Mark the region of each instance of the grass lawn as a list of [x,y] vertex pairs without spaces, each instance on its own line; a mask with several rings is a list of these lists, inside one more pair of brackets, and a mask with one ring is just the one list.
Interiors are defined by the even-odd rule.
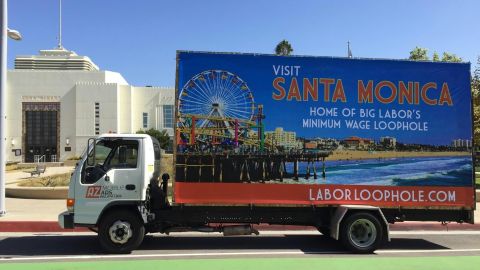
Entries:
[[237,258],[227,259],[183,259],[161,260],[135,260],[103,261],[75,262],[54,262],[32,263],[6,263],[0,264],[0,269],[17,270],[23,269],[36,270],[59,269],[73,269],[77,270],[86,269],[90,270],[105,269],[137,270],[140,269],[162,269],[175,270],[179,269],[212,270],[220,269],[243,270],[273,270],[294,269],[307,270],[311,269],[346,270],[373,270],[380,269],[384,270],[417,269],[421,270],[452,269],[463,269],[461,270],[479,269],[480,261],[480,256],[406,257],[378,257],[374,256],[366,257],[361,256],[345,258],[346,257],[336,257],[316,258],[253,258],[241,259]]
[[35,164],[29,165],[25,165],[21,167],[19,167],[17,163],[14,163],[10,164],[6,164],[5,170],[8,172],[19,171],[21,171],[30,169],[34,170],[33,169],[35,166]]

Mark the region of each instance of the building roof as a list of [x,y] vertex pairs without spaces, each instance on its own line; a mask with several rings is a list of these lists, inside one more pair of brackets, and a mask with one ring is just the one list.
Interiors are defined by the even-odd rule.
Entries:
[[346,141],[356,141],[360,142],[365,141],[372,141],[372,139],[365,138],[361,138],[357,136],[351,136],[343,140]]
[[73,70],[96,71],[100,69],[89,57],[85,56],[81,56],[77,55],[74,51],[70,51],[62,47],[50,50],[40,50],[38,55],[20,55],[15,58],[15,69],[44,70]]
[[363,140],[362,138],[355,136],[351,136],[347,138],[346,137],[345,141],[359,141]]
[[99,135],[99,137],[112,138],[147,138],[151,137],[147,134],[131,134],[113,133],[107,133]]

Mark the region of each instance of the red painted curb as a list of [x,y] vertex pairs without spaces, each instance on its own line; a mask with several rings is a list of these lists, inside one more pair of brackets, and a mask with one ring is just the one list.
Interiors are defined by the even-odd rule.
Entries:
[[[63,229],[54,221],[6,221],[4,222],[0,222],[0,232],[89,232],[89,229],[81,227],[73,229]],[[473,230],[480,230],[480,224],[462,224],[454,223],[443,225],[438,222],[406,222],[402,223],[397,223],[389,226],[391,231],[437,231],[462,230],[470,231]],[[316,228],[309,226],[274,225],[262,224],[253,226],[258,230],[282,231],[285,230],[312,230],[316,231]]]
[[4,222],[0,222],[0,232],[89,232],[88,228],[63,229],[59,225],[57,222],[51,221],[6,221]]
[[480,224],[476,223],[477,224],[457,223],[448,223],[444,225],[439,222],[400,222],[389,226],[391,231],[409,231],[418,230],[423,231],[421,230],[430,231],[439,231],[460,230],[470,231],[475,230],[480,230]]

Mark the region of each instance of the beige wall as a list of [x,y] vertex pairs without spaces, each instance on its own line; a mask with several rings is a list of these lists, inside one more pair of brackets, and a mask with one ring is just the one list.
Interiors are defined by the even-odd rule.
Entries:
[[[160,130],[164,129],[163,116],[163,105],[174,105],[174,88],[150,87],[132,87],[132,133],[144,128],[143,127],[143,114],[144,112],[148,113],[148,125],[147,129],[152,128]],[[173,128],[168,128],[167,130],[170,136],[173,136]]]
[[[105,81],[107,71],[60,71],[38,70],[8,70],[7,75],[7,119],[6,123],[7,127],[6,131],[7,147],[6,157],[7,161],[23,161],[21,156],[15,156],[11,149],[21,149],[22,147],[22,102],[26,101],[43,102],[60,102],[60,149],[59,158],[65,158],[68,156],[63,152],[66,138],[70,138],[70,144],[75,143],[75,129],[76,125],[74,112],[76,111],[75,97],[75,86],[77,82],[100,82]],[[22,149],[22,155],[24,154],[25,149]],[[14,145],[11,144],[13,138]]]
[[118,96],[118,102],[117,111],[118,119],[117,117],[118,133],[130,133],[132,129],[132,120],[131,105],[132,101],[131,96],[132,91],[131,90],[132,87],[127,85],[119,85],[117,90]]
[[[142,127],[142,112],[149,112],[148,128],[157,128],[162,129],[163,121],[162,104],[173,104],[174,88],[146,87],[131,87],[119,73],[107,71],[74,71],[52,70],[9,70],[7,77],[7,107],[6,136],[7,144],[6,157],[7,161],[22,162],[22,156],[15,156],[12,150],[22,148],[22,102],[60,102],[60,153],[57,154],[57,158],[62,161],[71,157],[80,156],[85,149],[88,138],[95,136],[95,102],[100,102],[100,133],[116,132],[121,133],[134,133]],[[65,152],[67,137],[69,140],[70,152]],[[169,133],[173,134],[173,129],[169,129]],[[23,156],[25,149],[22,149]]]

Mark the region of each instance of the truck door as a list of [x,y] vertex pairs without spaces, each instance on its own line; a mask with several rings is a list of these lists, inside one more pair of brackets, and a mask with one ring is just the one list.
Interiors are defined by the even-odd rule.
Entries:
[[142,139],[120,139],[104,138],[95,142],[95,146],[90,152],[83,165],[80,180],[75,189],[75,209],[74,222],[82,224],[95,224],[103,209],[110,203],[119,203],[127,201],[139,201],[141,197],[141,193],[140,184],[143,178],[143,161],[142,156],[139,152],[142,144]]

